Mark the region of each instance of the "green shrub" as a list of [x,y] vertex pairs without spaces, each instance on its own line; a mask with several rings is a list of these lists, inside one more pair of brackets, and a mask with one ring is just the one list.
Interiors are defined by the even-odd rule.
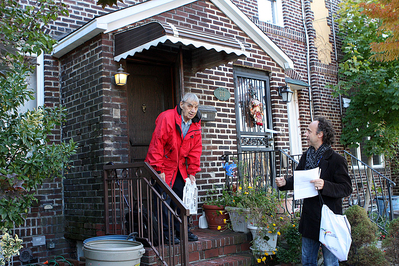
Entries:
[[385,259],[384,252],[378,248],[376,246],[378,228],[369,218],[365,209],[357,205],[354,205],[347,209],[345,213],[351,226],[352,243],[348,257],[347,261],[342,263],[342,265],[382,266],[388,265],[388,261]]
[[296,219],[289,223],[283,226],[281,230],[281,234],[278,239],[277,256],[278,261],[285,263],[300,263],[301,261],[302,237],[298,230],[299,221]]
[[399,263],[399,218],[396,218],[389,224],[387,233],[385,238],[382,243],[382,247],[385,249],[385,253],[387,258],[393,266],[394,265],[398,265]]

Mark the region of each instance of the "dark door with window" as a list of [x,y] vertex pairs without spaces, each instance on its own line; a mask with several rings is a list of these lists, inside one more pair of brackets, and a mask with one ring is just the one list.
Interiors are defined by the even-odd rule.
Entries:
[[269,77],[267,72],[236,68],[234,71],[235,81],[236,116],[236,121],[238,145],[239,152],[249,150],[259,151],[260,150],[273,150],[273,129],[271,111],[270,89],[269,82]]
[[155,128],[155,121],[158,115],[163,111],[175,107],[173,88],[173,70],[172,66],[166,65],[160,65],[140,64],[128,62],[127,69],[130,74],[127,85],[128,99],[128,120],[130,151],[130,162],[143,161],[146,156],[153,132]]

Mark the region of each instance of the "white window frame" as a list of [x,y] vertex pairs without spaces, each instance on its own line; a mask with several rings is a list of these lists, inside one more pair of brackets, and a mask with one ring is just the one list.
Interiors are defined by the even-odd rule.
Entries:
[[298,89],[297,87],[291,85],[290,87],[293,89],[293,93],[291,102],[287,104],[288,122],[289,131],[290,147],[290,154],[293,155],[301,155],[302,153],[302,137],[300,125],[299,112]]
[[[379,155],[381,164],[374,165],[374,159],[373,157],[376,155],[373,155],[372,159],[372,164],[370,165],[369,166],[373,168],[385,168],[385,163],[384,156],[381,154]],[[352,154],[361,161],[362,161],[361,152],[361,144],[357,142],[358,146],[355,151],[356,153],[357,154]],[[366,163],[367,165],[367,162],[363,162]],[[358,166],[353,166],[356,167]]]
[[37,64],[35,73],[31,73],[36,75],[36,84],[31,84],[30,88],[35,90],[36,94],[36,96],[34,100],[30,100],[23,105],[19,110],[20,113],[28,111],[29,108],[25,106],[29,106],[29,102],[35,101],[36,103],[33,108],[37,108],[44,105],[44,56],[42,52],[39,56],[34,55],[30,57],[36,58],[36,62]]
[[[283,19],[282,4],[282,0],[258,0],[258,13],[259,21],[263,21],[264,22],[269,23],[283,27],[284,25]],[[263,12],[261,11],[268,7],[269,2],[271,2],[272,7],[275,12],[275,20],[270,20],[270,18]]]

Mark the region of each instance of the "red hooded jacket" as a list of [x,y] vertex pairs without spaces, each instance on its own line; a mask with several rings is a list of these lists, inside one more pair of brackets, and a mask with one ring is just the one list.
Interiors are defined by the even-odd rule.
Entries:
[[201,170],[200,167],[200,157],[202,153],[201,118],[200,112],[198,111],[196,116],[192,119],[192,123],[186,135],[183,140],[181,124],[182,124],[181,109],[178,104],[175,109],[166,110],[160,114],[156,120],[156,127],[153,133],[152,138],[145,161],[149,163],[158,173],[165,173],[165,182],[171,187],[173,187],[176,177],[178,169],[185,181],[189,174],[190,175],[194,175]]

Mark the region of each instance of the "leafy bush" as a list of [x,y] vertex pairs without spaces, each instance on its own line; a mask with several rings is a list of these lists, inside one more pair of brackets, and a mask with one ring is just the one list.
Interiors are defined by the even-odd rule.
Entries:
[[45,179],[59,177],[63,170],[67,169],[70,156],[75,153],[76,144],[72,141],[68,143],[52,139],[53,130],[59,129],[66,117],[65,109],[61,106],[42,107],[22,113],[19,109],[28,101],[34,99],[34,94],[28,87],[27,78],[34,73],[36,66],[32,61],[32,54],[38,56],[43,53],[51,53],[53,45],[57,42],[51,36],[47,34],[49,22],[56,19],[61,14],[68,14],[66,5],[53,0],[37,0],[33,5],[21,6],[19,1],[5,0],[0,2],[0,12],[2,16],[0,23],[2,31],[0,38],[0,173],[0,225],[8,228],[17,227],[24,223],[24,216],[37,199],[35,197],[35,191]]
[[358,205],[354,205],[347,209],[345,213],[351,226],[352,244],[349,253],[347,261],[342,263],[343,265],[384,266],[388,265],[388,263],[384,256],[384,252],[378,248],[376,246],[378,227],[368,218],[366,210]]
[[293,263],[301,263],[302,237],[298,230],[299,220],[295,219],[290,223],[284,225],[281,230],[281,235],[279,239],[278,238],[277,258],[279,262],[288,263],[292,262]]
[[388,260],[390,261],[391,265],[398,265],[399,263],[399,218],[396,218],[389,224],[387,233],[385,238],[382,243],[382,247],[385,249],[385,253]]

